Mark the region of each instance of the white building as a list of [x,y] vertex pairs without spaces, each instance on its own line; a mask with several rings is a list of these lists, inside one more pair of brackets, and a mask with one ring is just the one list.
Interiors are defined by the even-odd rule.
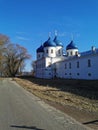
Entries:
[[78,49],[72,41],[68,44],[66,48],[66,52],[64,54],[63,49],[63,45],[57,38],[57,36],[56,35],[53,41],[49,36],[49,39],[42,45],[36,50],[37,54],[37,59],[34,64],[35,77],[42,78],[53,78],[57,77],[58,78],[75,79],[89,79],[94,80],[98,79],[98,49],[97,49],[94,47],[91,48],[91,50],[85,52],[79,53]]

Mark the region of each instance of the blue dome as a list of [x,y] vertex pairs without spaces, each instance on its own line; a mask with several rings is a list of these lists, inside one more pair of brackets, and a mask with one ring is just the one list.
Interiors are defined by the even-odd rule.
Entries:
[[42,45],[37,49],[37,53],[40,52],[44,52],[44,49]]
[[78,49],[74,43],[73,42],[72,40],[68,45],[67,44],[66,50],[73,49]]
[[43,45],[45,47],[56,47],[56,44],[52,41],[50,37],[49,38]]
[[57,39],[57,37],[56,35],[53,41],[56,43],[56,46],[62,46],[63,48],[63,46],[62,42]]

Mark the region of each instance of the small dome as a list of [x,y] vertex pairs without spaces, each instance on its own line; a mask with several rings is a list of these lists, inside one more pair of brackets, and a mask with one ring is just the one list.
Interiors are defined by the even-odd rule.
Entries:
[[62,42],[57,39],[57,37],[56,35],[53,41],[56,43],[56,46],[62,46],[63,48],[63,46]]
[[72,40],[68,45],[67,44],[66,50],[73,49],[78,49],[74,43],[73,42]]
[[49,39],[42,45],[45,47],[55,47],[57,45],[51,40],[50,36]]
[[37,53],[40,52],[44,52],[44,49],[42,45],[37,49]]

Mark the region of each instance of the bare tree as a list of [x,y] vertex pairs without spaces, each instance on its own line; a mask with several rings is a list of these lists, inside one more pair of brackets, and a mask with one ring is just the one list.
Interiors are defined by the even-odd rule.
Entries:
[[30,58],[31,56],[28,54],[27,49],[17,44],[9,44],[7,47],[7,49],[4,55],[4,60],[5,58],[4,65],[4,75],[7,76],[14,76],[19,73],[22,68],[23,68],[25,60]]
[[36,65],[36,61],[32,61],[31,65],[32,67],[32,71],[31,72],[34,77],[35,75]]
[[4,55],[3,57],[5,50],[6,46],[9,42],[10,41],[8,36],[1,34],[0,35],[0,76],[2,76],[3,72],[3,67]]
[[30,58],[30,55],[28,54],[27,49],[17,44],[12,44],[10,41],[9,37],[5,35],[1,34],[0,35],[0,76],[14,76],[19,73],[21,72],[25,65],[25,60]]

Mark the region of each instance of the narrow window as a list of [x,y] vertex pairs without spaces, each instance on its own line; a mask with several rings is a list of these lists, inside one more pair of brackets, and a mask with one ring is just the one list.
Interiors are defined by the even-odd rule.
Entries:
[[46,50],[46,53],[48,53],[48,50]]
[[51,49],[51,53],[53,53],[53,49]]
[[91,61],[92,60],[88,59],[88,67],[91,67]]
[[70,54],[73,55],[73,54],[72,50]]
[[65,69],[67,69],[67,64],[65,64]]
[[77,68],[79,68],[79,60],[77,63]]
[[71,70],[71,63],[69,63],[69,67]]
[[58,50],[58,54],[60,54],[60,50]]
[[40,59],[40,54],[38,56]]
[[78,51],[77,52],[76,50],[75,55],[78,56]]

